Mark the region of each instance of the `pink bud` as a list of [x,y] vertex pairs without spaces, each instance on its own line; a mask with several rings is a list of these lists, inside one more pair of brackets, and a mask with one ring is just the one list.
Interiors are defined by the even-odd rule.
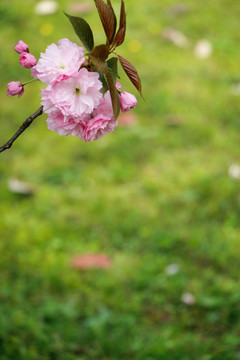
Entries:
[[31,68],[37,64],[35,63],[37,63],[35,58],[32,54],[25,52],[20,55],[20,62],[21,66],[22,66],[26,68]]
[[18,81],[18,82],[13,81],[9,83],[8,82],[7,89],[7,95],[10,96],[18,95],[19,98],[24,92],[24,89],[22,84]]
[[116,87],[119,91],[121,89],[121,85],[117,80],[116,82]]
[[26,44],[21,40],[20,39],[16,45],[15,45],[14,49],[17,53],[21,54],[25,52],[29,52],[29,46]]
[[129,110],[136,107],[137,103],[136,97],[132,94],[124,91],[119,95],[120,105],[122,112],[130,111]]

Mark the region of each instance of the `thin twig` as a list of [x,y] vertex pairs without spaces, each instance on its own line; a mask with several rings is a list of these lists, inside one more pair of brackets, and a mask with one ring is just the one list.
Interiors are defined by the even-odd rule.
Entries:
[[12,145],[15,140],[28,128],[35,119],[43,113],[43,106],[41,106],[35,113],[25,120],[25,121],[21,126],[17,132],[12,136],[10,140],[7,141],[4,145],[0,147],[0,153],[7,149],[11,148]]

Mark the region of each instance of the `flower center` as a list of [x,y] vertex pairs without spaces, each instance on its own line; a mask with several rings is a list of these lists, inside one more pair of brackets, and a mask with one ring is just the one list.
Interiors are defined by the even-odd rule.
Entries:
[[76,88],[75,91],[76,95],[78,95],[79,96],[81,92],[80,89],[81,88]]

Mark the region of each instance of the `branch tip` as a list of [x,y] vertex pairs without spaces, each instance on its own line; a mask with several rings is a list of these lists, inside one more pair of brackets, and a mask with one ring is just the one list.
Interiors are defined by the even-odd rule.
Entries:
[[0,147],[0,153],[8,149],[10,149],[15,140],[30,126],[35,119],[43,113],[43,106],[41,106],[37,111],[25,120],[18,130],[4,145]]

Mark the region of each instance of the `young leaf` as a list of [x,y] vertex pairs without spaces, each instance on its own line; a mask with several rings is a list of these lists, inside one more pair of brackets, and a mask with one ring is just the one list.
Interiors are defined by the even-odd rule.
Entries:
[[121,3],[120,21],[119,28],[113,42],[113,46],[115,47],[119,46],[124,42],[126,31],[126,16],[124,0],[122,0]]
[[105,32],[107,38],[107,42],[111,45],[116,31],[116,23],[117,25],[116,17],[111,4],[110,0],[108,0],[108,4],[107,4],[102,0],[94,0]]
[[130,80],[142,96],[142,90],[141,81],[137,71],[132,64],[122,57],[120,55],[116,54],[118,57],[122,67],[125,72],[129,78]]
[[119,79],[118,70],[118,58],[114,57],[113,57],[108,60],[107,61],[108,69],[111,73],[113,77],[114,81],[115,83],[118,77]]
[[115,120],[116,120],[119,114],[120,110],[120,106],[118,93],[116,88],[114,80],[112,74],[109,72],[107,72],[106,77],[107,82],[109,91],[110,93],[112,104],[114,116]]
[[103,61],[105,61],[108,57],[109,53],[109,49],[108,48],[106,45],[98,45],[100,46],[96,46],[93,50],[90,55],[96,58],[98,58],[102,60]]
[[108,68],[107,63],[98,57],[95,57],[90,55],[90,62],[94,65],[96,69],[100,71],[101,73],[106,74],[108,72]]
[[63,13],[67,16],[71,23],[76,34],[79,38],[83,44],[85,48],[89,51],[92,51],[94,44],[93,34],[91,29],[88,23],[83,19],[79,17],[76,17]]

